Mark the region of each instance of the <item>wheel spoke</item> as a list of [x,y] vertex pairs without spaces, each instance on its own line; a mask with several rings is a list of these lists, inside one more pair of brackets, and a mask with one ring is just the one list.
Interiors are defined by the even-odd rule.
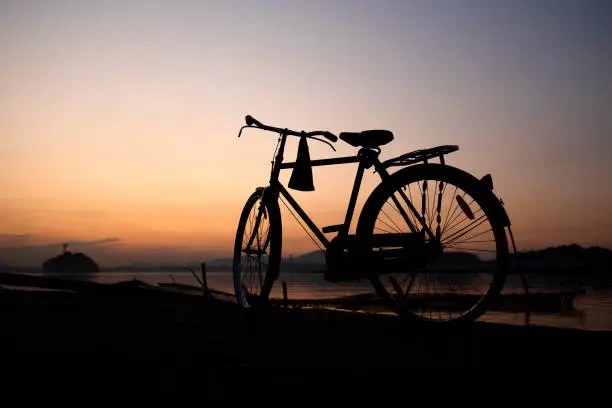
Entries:
[[[396,222],[411,213],[408,218],[418,229],[427,228],[436,240],[442,247],[442,252],[422,265],[414,262],[410,267],[414,272],[393,273],[385,278],[374,278],[373,282],[378,293],[385,299],[400,308],[401,312],[428,321],[450,321],[465,318],[476,318],[484,312],[481,301],[501,291],[503,270],[482,269],[480,255],[488,260],[507,255],[508,251],[504,227],[495,223],[476,197],[480,197],[480,184],[461,175],[459,171],[451,170],[442,167],[426,165],[404,175],[405,184],[399,185],[395,190],[386,192],[379,208],[364,216],[372,226],[371,232],[391,233],[396,232],[410,232],[409,227],[399,228],[403,223]],[[402,207],[398,207],[399,202],[394,195],[398,193],[403,194]],[[410,205],[410,200],[417,210],[416,215],[412,210],[405,211]],[[385,205],[390,205],[393,211],[386,211]],[[497,243],[503,238],[503,246]],[[425,177],[430,173],[436,177]],[[405,262],[412,262],[409,257]]]
[[[279,259],[272,262],[270,257],[274,248],[274,227],[272,219],[275,216],[270,213],[270,207],[261,201],[261,197],[253,195],[244,207],[235,244],[234,266],[234,279],[237,299],[242,306],[249,307],[266,299],[269,292],[267,286],[272,284],[267,277],[269,273],[274,272],[271,268],[277,268]],[[278,251],[274,257],[279,258]]]
[[470,232],[470,231],[486,222],[487,220],[485,215],[482,216],[453,234],[441,243],[444,245],[449,245],[453,243],[456,239],[461,237]]

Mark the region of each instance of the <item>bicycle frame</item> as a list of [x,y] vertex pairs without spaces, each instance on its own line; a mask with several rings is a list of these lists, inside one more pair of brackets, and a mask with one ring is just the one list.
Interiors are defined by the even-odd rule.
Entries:
[[[260,186],[250,195],[241,215],[234,248],[234,285],[239,302],[248,307],[251,301],[248,296],[265,304],[281,269],[282,223],[278,200],[282,201],[300,224],[300,218],[307,227],[301,226],[325,254],[325,281],[336,282],[370,279],[377,295],[399,315],[414,316],[420,321],[472,321],[487,310],[486,300],[500,293],[505,279],[507,255],[505,228],[511,225],[502,203],[493,192],[492,178],[488,174],[479,179],[459,169],[445,165],[444,156],[459,149],[454,145],[446,145],[414,151],[380,162],[381,146],[393,141],[393,135],[384,131],[342,132],[337,136],[327,131],[298,131],[265,125],[248,114],[238,136],[246,126],[280,134],[273,161],[268,186]],[[319,228],[287,189],[314,191],[311,167],[358,164],[343,223]],[[455,258],[451,257],[430,269],[426,267],[439,258],[456,242],[455,236],[462,236],[489,219],[491,226],[493,248],[490,252],[497,254],[497,262],[466,268],[460,259],[459,269],[445,266]],[[359,149],[356,155],[312,160],[304,141],[309,138],[326,143],[334,150],[333,145],[316,137],[321,136],[331,142],[341,140]],[[483,214],[476,219],[470,207],[456,189],[443,204],[449,204],[448,213],[456,205],[449,218],[453,223],[448,229],[461,228],[450,233],[451,241],[441,239],[447,225],[441,228],[441,209],[446,185],[454,185],[471,195]],[[367,198],[359,216],[355,235],[349,235],[365,170],[371,168],[380,176],[380,182]],[[464,274],[469,272],[493,274],[489,290],[472,297],[464,289]],[[433,272],[432,280],[425,276],[425,288],[440,281],[441,291],[432,289],[431,296],[421,296],[411,297],[417,276]],[[463,307],[464,294],[475,301],[474,305],[455,317],[437,319],[448,306],[441,299],[450,303]],[[283,162],[287,136],[301,137],[297,158],[292,162]],[[376,226],[381,212],[388,217],[383,209],[389,198],[396,211],[390,230]],[[453,279],[446,275],[457,272],[460,297],[439,295],[453,289]],[[294,170],[287,188],[279,180],[280,171],[288,169]],[[435,317],[417,316],[423,307],[429,305],[439,312]],[[270,226],[265,237],[259,235],[259,223],[270,217]],[[462,228],[456,221],[455,211],[464,212],[468,225]],[[242,270],[243,253],[248,255],[247,267],[255,265],[252,272]],[[408,283],[406,288],[394,277],[395,273],[408,274],[402,283]],[[260,200],[253,227],[250,210]],[[391,175],[386,169],[397,166],[405,168]],[[414,195],[408,186],[417,182],[419,191]],[[248,238],[243,235],[248,223],[253,229]],[[328,239],[324,234],[337,231],[338,236]],[[440,165],[427,164],[430,159],[439,159]],[[428,202],[429,190],[438,204]],[[435,180],[433,192],[428,186],[429,179]],[[398,223],[407,226],[407,232],[401,232]],[[269,246],[270,251],[267,266],[264,257]],[[467,238],[481,237],[482,232]],[[423,166],[407,167],[422,162]],[[460,252],[467,248],[456,245]],[[421,209],[421,215],[411,200]],[[450,279],[446,285],[441,279]],[[382,280],[382,275],[389,275],[387,279]]]
[[[285,198],[325,248],[329,248],[330,242],[323,233],[328,232],[339,232],[338,237],[344,237],[348,235],[353,218],[357,199],[365,170],[373,166],[383,182],[387,180],[390,176],[385,167],[378,158],[381,149],[361,148],[355,156],[349,156],[334,158],[313,160],[309,162],[312,167],[338,165],[342,164],[359,163],[355,177],[343,224],[335,225],[319,229],[308,215],[278,179],[281,170],[296,168],[297,162],[283,162],[283,156],[287,137],[287,133],[282,133],[279,148],[271,171],[269,191],[273,194],[275,200],[279,194]],[[434,240],[435,236],[428,227],[425,222],[404,192],[400,190],[402,198],[419,221],[424,232]],[[394,202],[412,232],[418,231],[395,196],[392,197]]]

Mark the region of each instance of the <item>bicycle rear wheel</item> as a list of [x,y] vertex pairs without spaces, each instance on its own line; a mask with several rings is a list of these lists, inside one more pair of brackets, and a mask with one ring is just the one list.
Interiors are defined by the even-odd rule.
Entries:
[[[478,179],[459,169],[442,164],[423,164],[409,167],[395,174],[372,193],[364,207],[357,231],[360,241],[368,242],[374,234],[407,233],[413,232],[406,221],[406,215],[424,238],[424,244],[435,250],[435,255],[424,262],[419,258],[420,263],[394,269],[392,273],[381,274],[377,269],[380,264],[373,263],[369,272],[375,291],[399,316],[421,323],[446,324],[473,321],[485,312],[490,301],[502,291],[505,280],[509,251],[505,230],[504,213],[491,191],[486,189]],[[384,254],[388,248],[370,246],[365,249],[372,254]],[[423,220],[434,236],[425,235],[419,217]],[[418,212],[418,218],[411,210],[407,203],[406,197]],[[397,247],[387,253],[397,253]]]
[[235,295],[238,302],[241,306],[248,309],[265,305],[268,301],[273,284],[279,275],[282,234],[280,212],[277,202],[267,196],[269,190],[259,189],[248,198],[243,208],[236,233],[233,260],[233,274]]

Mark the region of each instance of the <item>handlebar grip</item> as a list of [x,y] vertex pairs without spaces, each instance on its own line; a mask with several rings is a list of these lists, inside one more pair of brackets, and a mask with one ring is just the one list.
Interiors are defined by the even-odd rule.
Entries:
[[250,115],[246,115],[245,120],[246,124],[249,126],[256,125],[257,127],[264,128],[265,126],[259,121],[254,118]]
[[333,142],[336,142],[338,139],[339,138],[330,132],[325,132],[323,135],[324,137]]

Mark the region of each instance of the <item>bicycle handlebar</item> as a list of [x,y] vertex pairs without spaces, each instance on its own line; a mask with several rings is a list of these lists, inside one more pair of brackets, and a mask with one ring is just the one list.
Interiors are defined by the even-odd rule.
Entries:
[[262,124],[262,123],[254,118],[250,115],[246,115],[245,120],[247,126],[252,127],[256,127],[260,129],[274,132],[288,135],[312,137],[317,136],[322,136],[333,142],[337,142],[338,137],[332,133],[328,131],[313,131],[309,132],[299,131],[294,131],[289,129],[270,126]]
[[254,124],[258,127],[264,127],[264,125],[260,122],[255,119],[250,115],[246,115],[245,120],[247,126],[253,126]]

